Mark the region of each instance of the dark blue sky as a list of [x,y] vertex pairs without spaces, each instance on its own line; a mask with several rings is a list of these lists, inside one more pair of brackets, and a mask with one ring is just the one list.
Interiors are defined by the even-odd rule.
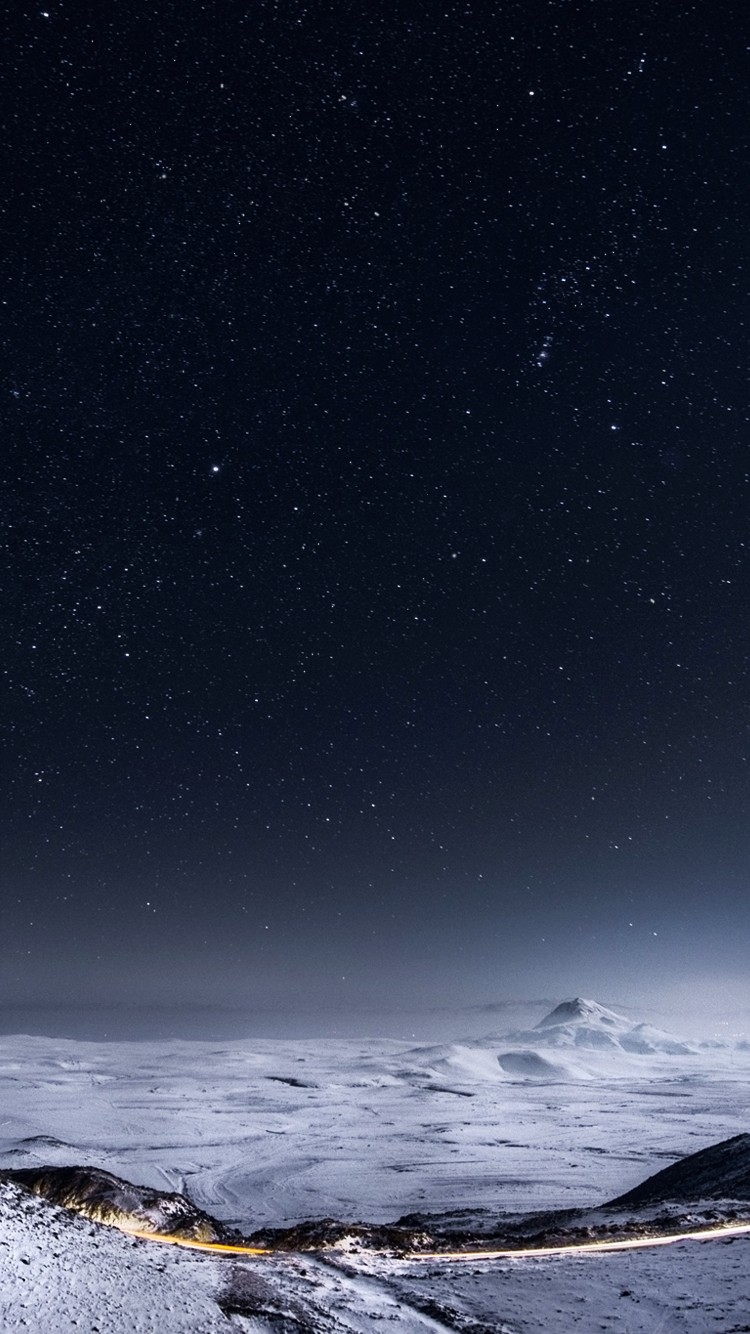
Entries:
[[306,1005],[589,992],[674,994],[696,977],[733,995],[744,972],[749,939],[748,684],[747,140],[748,32],[736,6],[572,3],[424,6],[227,4],[19,9],[4,41],[1,415],[6,565],[3,864],[0,1001],[164,1000]]

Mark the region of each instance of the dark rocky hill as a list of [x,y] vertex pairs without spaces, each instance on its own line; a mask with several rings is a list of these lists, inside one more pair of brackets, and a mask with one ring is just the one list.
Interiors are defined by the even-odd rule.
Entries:
[[608,1202],[609,1206],[619,1208],[636,1208],[666,1202],[689,1202],[724,1199],[750,1201],[750,1134],[741,1134],[684,1158],[655,1174],[627,1193]]

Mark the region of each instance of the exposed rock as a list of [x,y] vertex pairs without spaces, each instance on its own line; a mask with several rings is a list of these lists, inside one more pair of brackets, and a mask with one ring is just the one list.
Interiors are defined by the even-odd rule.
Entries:
[[95,1221],[111,1225],[130,1232],[147,1232],[197,1241],[222,1241],[225,1235],[221,1224],[200,1210],[184,1195],[174,1192],[163,1192],[129,1183],[102,1169],[82,1166],[38,1167],[3,1171],[2,1178],[16,1183],[55,1204],[69,1208]]
[[406,1219],[393,1224],[372,1225],[359,1223],[344,1223],[330,1217],[303,1222],[288,1228],[262,1228],[245,1239],[251,1245],[277,1250],[297,1252],[323,1250],[332,1248],[386,1250],[400,1254],[427,1249],[436,1245],[436,1237],[423,1227],[409,1226]]

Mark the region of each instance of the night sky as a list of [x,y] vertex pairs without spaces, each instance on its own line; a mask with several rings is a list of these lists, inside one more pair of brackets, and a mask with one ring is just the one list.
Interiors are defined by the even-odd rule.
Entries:
[[0,49],[3,78],[0,416],[3,498],[3,820],[0,1002],[216,1003],[244,1007],[470,1003],[543,995],[737,997],[750,958],[748,279],[750,259],[747,137],[750,29],[744,7],[715,0],[526,0],[508,3],[132,3],[53,3],[16,8]]

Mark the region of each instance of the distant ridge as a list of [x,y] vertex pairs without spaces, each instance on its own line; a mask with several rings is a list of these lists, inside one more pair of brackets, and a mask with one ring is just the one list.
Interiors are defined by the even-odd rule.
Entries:
[[666,1202],[695,1202],[703,1200],[733,1199],[750,1200],[750,1134],[744,1133],[688,1156],[655,1174],[627,1193],[607,1202],[608,1206],[620,1208],[638,1207]]

